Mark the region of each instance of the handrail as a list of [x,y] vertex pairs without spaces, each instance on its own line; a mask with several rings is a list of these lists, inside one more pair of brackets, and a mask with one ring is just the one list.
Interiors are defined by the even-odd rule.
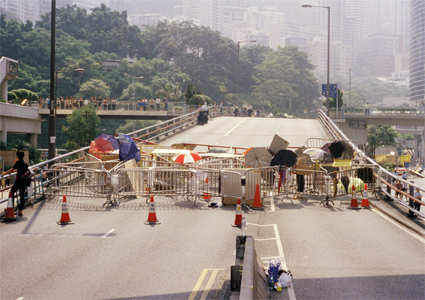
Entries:
[[[319,109],[318,112],[318,119],[322,122],[322,125],[330,130],[335,136],[339,136],[339,138],[347,142],[358,154],[360,158],[373,165],[379,169],[382,172],[386,174],[390,177],[394,179],[398,180],[408,185],[413,187],[414,189],[418,189],[422,192],[425,192],[425,189],[408,181],[398,177],[391,173],[389,171],[382,167],[369,157],[361,150],[349,139],[347,137],[333,122],[323,111]],[[379,180],[384,181],[383,177],[378,177]],[[425,202],[419,201],[423,204]],[[420,215],[423,217],[423,214]]]

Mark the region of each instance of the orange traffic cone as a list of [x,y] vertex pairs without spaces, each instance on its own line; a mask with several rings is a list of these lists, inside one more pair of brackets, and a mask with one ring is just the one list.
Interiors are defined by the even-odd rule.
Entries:
[[241,201],[239,197],[237,201],[236,211],[236,215],[234,224],[231,226],[236,227],[241,227],[242,223],[242,218]]
[[75,223],[71,221],[68,211],[66,197],[67,196],[63,195],[63,199],[62,210],[61,219],[56,223],[59,225],[66,225],[73,224]]
[[203,199],[205,200],[209,200],[211,199],[211,195],[208,191],[208,182],[209,184],[208,175],[205,180],[206,188],[207,191],[206,192],[204,191],[203,195]]
[[250,207],[253,209],[263,209],[262,205],[261,204],[260,192],[259,185],[257,182],[256,188],[254,201],[252,206]]
[[150,225],[161,224],[157,218],[156,215],[155,209],[154,198],[152,194],[149,206],[149,210],[148,219],[144,222],[146,225]]
[[361,205],[361,207],[366,208],[370,208],[368,197],[367,186],[367,184],[364,185],[364,189]]
[[352,189],[352,191],[351,204],[349,208],[357,208],[355,209],[359,208],[356,195],[355,193],[356,193],[355,187],[353,184]]
[[14,208],[12,198],[12,194],[9,190],[9,195],[7,207],[5,216],[2,222],[12,222],[17,221],[17,218],[15,216],[14,212]]

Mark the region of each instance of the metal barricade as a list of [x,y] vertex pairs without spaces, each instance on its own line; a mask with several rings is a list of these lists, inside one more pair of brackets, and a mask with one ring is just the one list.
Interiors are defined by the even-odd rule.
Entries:
[[255,196],[257,185],[259,186],[260,196],[261,198],[278,196],[279,190],[279,179],[280,181],[279,168],[277,167],[263,167],[265,168],[247,169],[244,175],[245,179],[245,200],[247,201],[255,199]]
[[295,169],[291,171],[295,180],[295,184],[291,185],[291,188],[295,189],[294,194],[295,192],[294,198],[302,199],[304,194],[314,195],[321,196],[326,195],[326,187],[325,176],[327,172],[324,170],[318,170],[318,171],[310,169]]
[[68,197],[89,197],[95,199],[103,198],[110,199],[111,191],[111,181],[109,172],[105,170],[99,170],[84,168],[68,167],[58,167],[46,171],[53,175],[50,181],[49,195],[53,197],[66,195]]
[[219,195],[219,187],[218,183],[219,171],[203,170],[181,169],[157,168],[144,169],[142,168],[122,168],[112,174],[112,197],[119,199],[123,197],[134,196],[139,197],[149,197],[150,195],[174,197],[182,197],[189,200],[192,196],[195,204],[207,193],[212,197]]
[[366,183],[368,190],[373,190],[376,183],[376,180],[374,174],[374,165],[358,165],[350,168],[338,171],[330,172],[329,174],[332,179],[332,186],[331,197],[345,196],[346,195],[351,194],[353,185],[354,185],[355,189],[355,193],[363,193]]
[[237,199],[240,198],[246,205],[244,196],[245,190],[243,190],[242,181],[242,176],[241,172],[232,171],[226,170],[222,170],[220,177],[220,189],[222,200],[223,205],[228,204],[236,204]]

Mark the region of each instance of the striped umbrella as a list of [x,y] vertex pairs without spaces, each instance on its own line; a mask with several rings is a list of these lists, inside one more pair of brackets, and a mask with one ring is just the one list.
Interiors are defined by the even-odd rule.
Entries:
[[173,156],[173,158],[172,158],[174,162],[183,164],[188,163],[194,163],[197,161],[202,159],[202,158],[197,152],[193,151],[185,150],[187,151],[183,151]]

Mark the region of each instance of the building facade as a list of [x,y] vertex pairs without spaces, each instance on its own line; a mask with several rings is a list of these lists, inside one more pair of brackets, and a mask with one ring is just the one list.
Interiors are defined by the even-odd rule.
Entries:
[[415,101],[420,106],[425,106],[425,0],[411,0],[411,12],[410,35],[410,82],[409,91],[410,101]]

